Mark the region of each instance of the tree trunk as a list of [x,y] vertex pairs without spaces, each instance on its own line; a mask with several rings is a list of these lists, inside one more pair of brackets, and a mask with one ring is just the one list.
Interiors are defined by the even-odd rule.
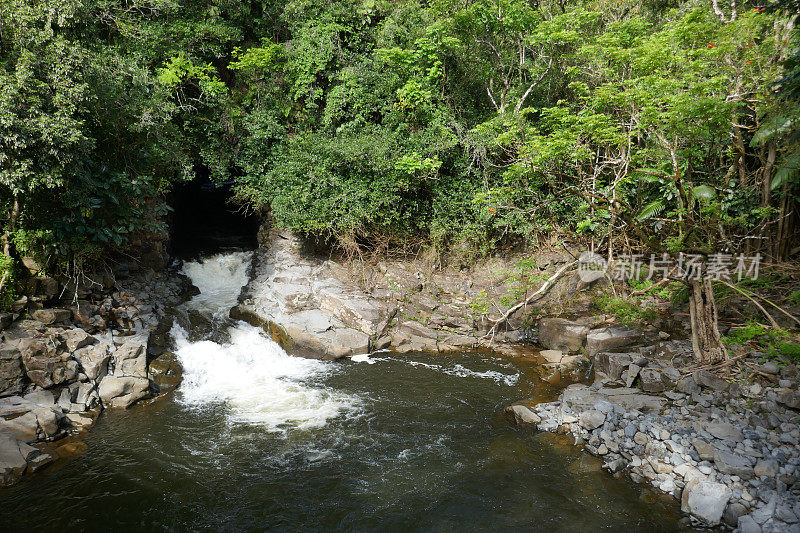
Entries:
[[19,215],[20,207],[18,197],[14,196],[13,206],[10,214],[8,223],[0,239],[0,243],[2,243],[3,253],[6,257],[11,257],[11,252],[10,241],[12,233],[16,230],[16,225]]
[[700,364],[712,364],[721,362],[728,358],[728,352],[722,341],[718,326],[718,315],[713,291],[712,280],[705,277],[702,281],[690,280],[689,284],[690,296],[689,300],[692,334],[692,345],[695,357]]

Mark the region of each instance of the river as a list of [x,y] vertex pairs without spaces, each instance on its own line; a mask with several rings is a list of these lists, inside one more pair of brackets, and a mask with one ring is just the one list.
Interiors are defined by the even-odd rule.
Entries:
[[400,531],[680,531],[677,504],[599,470],[599,462],[558,437],[511,425],[501,410],[544,385],[537,381],[532,362],[478,353],[453,355],[377,353],[358,361],[325,362],[289,356],[260,330],[226,317],[247,277],[250,252],[232,252],[185,264],[184,270],[202,292],[176,311],[175,352],[183,367],[183,381],[177,391],[126,411],[107,410],[85,439],[89,448],[84,454],[27,478],[18,486],[0,491],[0,523],[3,529],[159,530]]

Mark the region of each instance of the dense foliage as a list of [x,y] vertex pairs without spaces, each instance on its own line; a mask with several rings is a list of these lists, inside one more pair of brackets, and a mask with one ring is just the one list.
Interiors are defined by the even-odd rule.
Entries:
[[365,244],[416,238],[447,247],[484,250],[547,238],[559,230],[578,234],[600,246],[624,245],[676,250],[746,249],[785,259],[792,252],[799,179],[797,32],[792,30],[797,3],[787,0],[767,10],[757,2],[735,2],[722,8],[705,0],[585,2],[501,0],[339,0],[323,3],[300,0],[0,0],[0,214],[6,255],[31,255],[64,269],[76,258],[125,243],[132,232],[158,223],[158,195],[202,165],[219,181],[234,179],[237,198],[256,208],[270,207],[276,222],[288,228]]

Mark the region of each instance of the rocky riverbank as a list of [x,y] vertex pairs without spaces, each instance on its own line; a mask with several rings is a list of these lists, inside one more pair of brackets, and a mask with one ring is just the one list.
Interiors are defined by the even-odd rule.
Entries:
[[666,342],[623,353],[600,352],[594,356],[595,378],[593,385],[575,384],[567,387],[555,402],[542,403],[524,402],[506,409],[517,423],[533,425],[541,430],[569,434],[586,452],[604,459],[604,467],[616,476],[626,475],[637,482],[648,484],[681,500],[681,508],[701,526],[725,525],[745,533],[800,531],[800,400],[798,367],[794,365],[780,365],[763,359],[763,353],[742,354],[735,363],[744,371],[735,371],[733,364],[725,370],[726,380],[706,369],[698,369],[690,364],[688,343]]
[[15,320],[9,320],[0,334],[0,486],[15,484],[25,472],[34,472],[49,464],[57,457],[70,455],[81,448],[73,442],[59,447],[58,441],[69,435],[76,435],[93,424],[104,408],[126,408],[159,392],[148,362],[166,347],[169,324],[163,322],[169,309],[187,297],[191,285],[175,273],[151,271],[116,281],[110,274],[98,282],[88,282],[72,289],[64,299],[55,289],[55,281],[38,284],[47,290],[24,298],[15,304]]

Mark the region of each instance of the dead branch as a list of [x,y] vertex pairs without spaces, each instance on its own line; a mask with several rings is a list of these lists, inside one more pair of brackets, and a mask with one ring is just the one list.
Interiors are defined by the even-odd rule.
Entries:
[[493,322],[491,329],[483,337],[491,337],[490,344],[493,340],[498,327],[503,324],[517,311],[523,307],[542,297],[554,284],[560,278],[572,267],[576,265],[578,261],[576,261],[566,264],[559,269],[549,278],[545,282],[537,291],[533,293],[524,300],[511,308],[501,317]]

